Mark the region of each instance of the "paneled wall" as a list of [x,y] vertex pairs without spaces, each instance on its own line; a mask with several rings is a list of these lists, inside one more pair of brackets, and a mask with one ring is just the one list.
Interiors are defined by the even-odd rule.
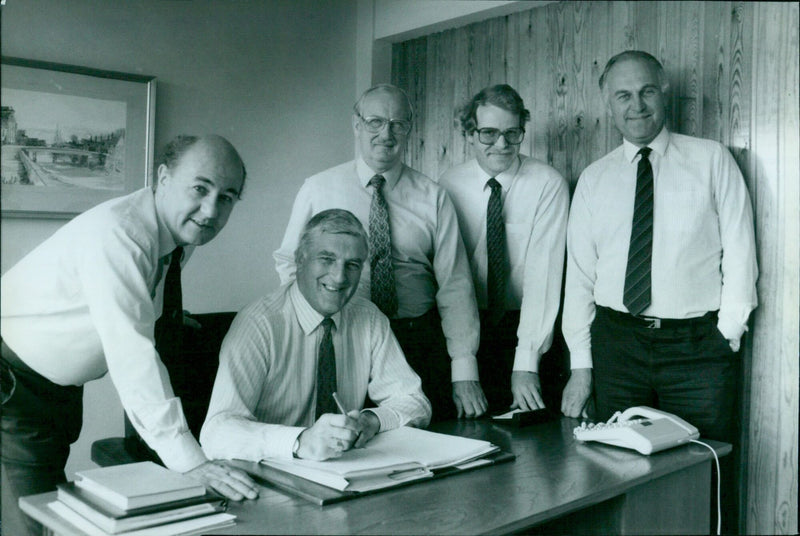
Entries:
[[798,445],[798,371],[800,239],[800,170],[798,128],[798,3],[705,2],[560,2],[442,32],[393,45],[392,81],[409,92],[417,114],[405,162],[434,178],[451,166],[471,157],[471,149],[453,124],[453,108],[489,84],[509,83],[519,91],[532,114],[521,150],[553,165],[574,185],[584,167],[622,142],[600,99],[597,81],[608,58],[619,51],[635,48],[649,51],[665,65],[671,87],[667,124],[672,131],[718,140],[730,148],[745,176],[755,209],[760,273],[758,288],[760,304],[753,317],[743,356],[742,522],[747,533],[797,533]]

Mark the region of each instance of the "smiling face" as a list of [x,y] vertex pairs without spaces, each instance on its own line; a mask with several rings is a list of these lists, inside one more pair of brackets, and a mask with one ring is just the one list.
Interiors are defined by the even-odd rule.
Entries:
[[177,245],[202,245],[214,238],[225,225],[242,189],[243,180],[243,165],[234,148],[224,139],[217,137],[199,138],[189,147],[171,168],[163,164],[158,167],[158,185],[156,191],[156,208],[160,219],[170,232]]
[[333,315],[345,305],[354,294],[358,286],[363,265],[367,255],[367,247],[364,238],[344,233],[331,233],[322,231],[314,233],[307,248],[298,257],[296,277],[299,290],[314,309],[324,316]]
[[[489,176],[494,177],[511,167],[519,153],[519,145],[512,145],[507,142],[504,136],[500,135],[494,144],[488,145],[480,142],[477,130],[468,135],[468,140],[474,148],[476,158],[480,166]],[[492,104],[479,105],[475,113],[477,121],[476,129],[492,128],[503,132],[509,129],[521,127],[519,116],[509,111]]]
[[665,110],[666,102],[664,91],[655,66],[641,59],[629,58],[614,64],[608,72],[604,92],[609,113],[613,118],[616,126],[626,140],[640,147],[648,144],[658,135],[665,123]]
[[[393,134],[388,124],[376,133],[369,132],[361,118],[353,114],[353,127],[359,154],[371,169],[377,173],[382,173],[394,167],[402,158],[407,142],[408,134]],[[359,111],[363,118],[378,117],[393,120],[411,120],[411,112],[402,94],[388,89],[378,89],[366,95],[360,104]]]

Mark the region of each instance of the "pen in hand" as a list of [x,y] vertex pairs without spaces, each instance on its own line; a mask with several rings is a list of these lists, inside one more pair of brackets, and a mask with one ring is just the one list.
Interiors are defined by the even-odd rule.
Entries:
[[[348,414],[340,400],[336,392],[332,392],[332,396],[339,410],[343,415],[347,416]],[[361,431],[359,428],[358,434],[353,442],[353,446],[357,442],[361,435]]]

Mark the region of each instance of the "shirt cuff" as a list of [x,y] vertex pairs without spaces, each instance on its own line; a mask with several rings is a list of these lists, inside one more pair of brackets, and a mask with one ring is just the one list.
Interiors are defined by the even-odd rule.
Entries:
[[293,459],[293,447],[296,440],[298,440],[299,436],[306,428],[302,427],[285,426],[277,429],[273,429],[266,433],[262,439],[264,445],[270,445],[269,452],[262,455],[262,459],[271,457],[274,455],[280,458],[289,459]]
[[400,419],[396,412],[388,407],[379,407],[362,410],[362,413],[367,412],[372,412],[378,419],[380,424],[378,432],[382,432],[398,428],[400,424]]
[[593,366],[591,351],[586,351],[570,352],[570,369],[592,368]]
[[737,344],[746,330],[746,325],[743,325],[735,320],[721,315],[719,316],[717,324],[717,328],[727,340],[735,341]]
[[468,357],[456,358],[451,359],[451,382],[462,381],[479,381],[477,359],[473,356],[466,356]]
[[538,373],[538,368],[541,355],[535,352],[523,351],[517,348],[515,355],[512,371],[520,371]]
[[192,434],[188,430],[178,435],[174,440],[170,441],[157,450],[157,453],[166,467],[171,470],[183,473],[191,470],[208,461],[199,444]]

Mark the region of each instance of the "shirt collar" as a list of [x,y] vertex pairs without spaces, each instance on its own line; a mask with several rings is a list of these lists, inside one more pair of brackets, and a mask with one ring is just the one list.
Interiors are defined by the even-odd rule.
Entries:
[[[495,180],[500,184],[504,193],[509,191],[513,181],[519,170],[521,163],[522,156],[518,154],[511,166],[507,169],[499,174],[494,176]],[[477,175],[481,181],[480,186],[482,190],[488,188],[487,181],[493,177],[485,172],[475,158],[475,164],[477,171]]]
[[[158,231],[158,252],[159,258],[163,258],[171,254],[173,250],[177,247],[177,245],[172,235],[161,218],[156,207],[155,200],[155,191],[150,191],[153,198],[153,209],[155,213]],[[185,259],[188,255],[184,255]]]
[[[660,132],[647,146],[660,156],[663,157],[668,147],[670,135],[665,125]],[[623,139],[623,148],[625,157],[628,162],[633,162],[641,148],[630,142],[626,139]]]
[[[373,169],[368,166],[361,156],[356,159],[356,168],[359,181],[364,188],[366,188],[371,178],[377,174]],[[398,181],[399,181],[403,168],[402,162],[398,162],[394,167],[380,174],[386,179],[386,186],[392,190]]]
[[[311,306],[303,295],[295,281],[291,285],[289,289],[289,294],[295,314],[300,325],[306,335],[310,336],[317,328],[321,324],[325,317],[322,315]],[[331,316],[334,326],[338,329],[341,319],[341,310]]]

